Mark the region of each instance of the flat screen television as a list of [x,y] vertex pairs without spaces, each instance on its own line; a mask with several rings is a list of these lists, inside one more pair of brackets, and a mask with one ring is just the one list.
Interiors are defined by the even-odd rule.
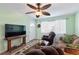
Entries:
[[10,24],[5,24],[5,35],[6,39],[8,37],[10,37],[22,35],[26,35],[26,26],[22,25],[18,25]]

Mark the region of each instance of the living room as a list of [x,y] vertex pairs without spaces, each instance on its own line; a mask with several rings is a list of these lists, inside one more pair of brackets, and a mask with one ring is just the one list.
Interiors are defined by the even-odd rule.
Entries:
[[[24,51],[25,50],[27,50],[32,47],[32,46],[37,47],[37,43],[39,42],[39,43],[43,41],[42,39],[44,34],[45,35],[47,36],[51,33],[49,32],[55,32],[56,35],[54,39],[54,43],[58,43],[58,42],[60,38],[60,37],[64,37],[65,34],[69,36],[65,37],[68,38],[72,38],[72,37],[68,35],[75,35],[74,36],[76,35],[78,41],[79,32],[78,34],[79,30],[79,22],[78,24],[79,20],[79,3],[54,3],[52,4],[48,3],[44,4],[46,3],[42,4],[44,3],[39,3],[41,7],[45,5],[47,6],[47,4],[51,5],[48,9],[47,7],[45,11],[49,13],[50,13],[50,15],[46,14],[48,15],[44,16],[45,14],[44,15],[40,15],[38,18],[35,13],[30,14],[26,14],[28,13],[26,12],[35,11],[26,4],[28,3],[3,3],[1,4],[0,5],[0,53],[5,55],[7,54],[11,55],[10,54],[16,55],[15,54],[17,55],[21,53],[20,52]],[[8,32],[9,32],[9,30],[7,31],[7,28],[6,27],[10,28],[8,26],[11,26],[11,28],[13,27],[13,28],[20,27],[25,27],[25,30],[26,33],[22,34],[25,35],[25,36],[20,35],[12,36],[7,36],[6,37],[6,32]],[[75,48],[73,45],[72,47],[73,43],[71,45],[70,40],[70,39],[66,41],[65,39],[64,41],[72,46],[69,47],[73,48],[71,47]],[[12,51],[12,47],[14,47],[21,45],[22,44],[20,43],[25,44],[24,46],[20,46],[20,49],[19,47],[15,48],[13,48],[13,49]],[[69,53],[66,53],[63,55],[68,54],[75,54],[73,55],[79,54],[79,53],[73,53],[67,52]],[[35,3],[32,4],[31,2],[31,5],[36,6],[38,5]],[[55,46],[57,45],[55,44],[51,44]],[[45,44],[48,43],[47,40]],[[7,27],[6,25],[7,23],[8,25]],[[62,46],[60,42],[61,48]],[[11,35],[9,34],[7,34],[7,35]],[[21,50],[23,49],[24,47],[24,50]],[[14,27],[12,26],[16,26]],[[13,29],[10,30],[11,31]],[[76,50],[78,50],[77,48]],[[19,52],[17,51],[21,51]],[[24,30],[23,28],[22,29]],[[64,43],[63,44],[64,46]]]

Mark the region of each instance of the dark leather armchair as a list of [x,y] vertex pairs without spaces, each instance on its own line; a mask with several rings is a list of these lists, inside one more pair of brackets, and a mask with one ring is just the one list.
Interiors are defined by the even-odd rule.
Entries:
[[43,35],[42,40],[44,40],[49,42],[48,45],[52,45],[55,37],[57,35],[53,32],[51,32],[50,31],[49,36]]

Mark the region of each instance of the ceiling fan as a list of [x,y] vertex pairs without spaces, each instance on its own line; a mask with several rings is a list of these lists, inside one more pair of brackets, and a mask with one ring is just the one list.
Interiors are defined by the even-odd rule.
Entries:
[[35,10],[35,11],[28,12],[24,13],[27,14],[35,13],[37,18],[38,18],[42,15],[50,16],[50,13],[46,11],[45,10],[49,8],[51,5],[52,4],[48,4],[41,7],[41,3],[36,3],[37,6],[34,6],[30,4],[28,4],[26,5]]

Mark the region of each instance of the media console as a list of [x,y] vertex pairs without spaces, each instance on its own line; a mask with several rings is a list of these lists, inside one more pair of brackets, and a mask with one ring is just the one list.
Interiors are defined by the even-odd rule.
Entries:
[[[7,51],[6,51],[0,54],[3,55],[9,55],[25,47],[26,45],[26,35],[18,35],[20,36],[8,37],[6,38],[7,42]],[[18,46],[14,47],[14,45],[12,48],[12,40],[17,40],[15,39],[19,40],[17,39],[22,38],[22,43]]]
[[[7,51],[10,51],[11,53],[12,49],[15,49],[25,44],[26,44],[26,35],[20,35],[20,36],[8,37],[6,38],[7,42]],[[12,47],[12,42],[11,44],[12,40],[19,39],[17,38],[22,38],[22,44],[17,47],[16,48]]]

